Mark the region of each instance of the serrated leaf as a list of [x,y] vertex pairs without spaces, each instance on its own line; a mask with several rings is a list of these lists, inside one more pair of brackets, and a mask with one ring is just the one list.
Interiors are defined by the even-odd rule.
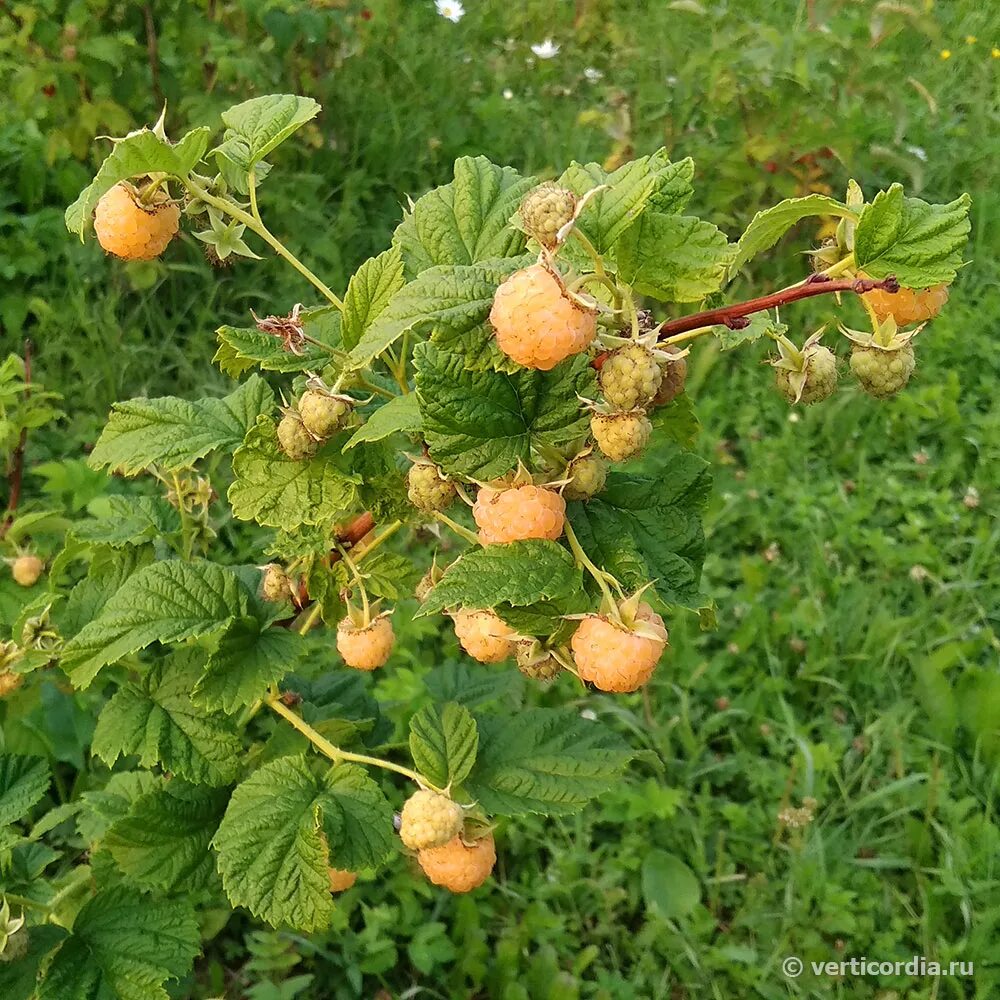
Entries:
[[105,499],[106,509],[94,518],[77,523],[72,530],[76,538],[84,542],[109,545],[114,548],[149,543],[162,536],[174,534],[180,530],[180,519],[177,510],[161,497],[130,497],[119,495],[113,495]]
[[75,918],[70,936],[61,944],[44,973],[37,1000],[169,1000],[163,982],[185,975],[200,947],[200,936],[192,907],[187,902],[158,900],[121,888],[104,889],[84,904]]
[[226,139],[236,136],[246,142],[248,163],[251,167],[263,158],[298,129],[317,115],[321,109],[320,105],[310,98],[287,94],[269,95],[251,99],[228,109],[221,114],[222,121],[227,127]]
[[324,777],[324,790],[321,800],[323,827],[327,837],[332,866],[351,870],[380,867],[396,848],[392,809],[378,785],[363,768],[353,765],[339,765],[330,769]]
[[163,397],[156,399],[136,399],[115,404],[108,422],[88,460],[88,464],[95,469],[107,466],[110,472],[119,472],[127,476],[136,475],[152,464],[168,471],[191,467],[196,460],[217,449],[237,447],[260,414],[270,413],[274,406],[274,395],[264,380],[255,374],[231,394],[221,399],[184,400],[177,397]]
[[195,783],[221,786],[234,780],[243,748],[242,742],[230,720],[221,713],[210,713],[194,703],[191,693],[197,673],[192,663],[176,656],[155,665],[141,681],[122,686],[101,711],[92,741],[92,751],[111,767],[119,757],[137,756],[141,765],[147,769],[159,764],[163,770]]
[[369,327],[350,353],[349,366],[355,370],[365,368],[406,332],[421,334],[433,329],[437,336],[457,336],[482,324],[488,316],[497,287],[511,273],[530,261],[525,257],[486,260],[477,264],[436,266],[426,270],[416,279],[395,293],[379,316]]
[[155,789],[136,800],[126,815],[114,823],[103,839],[103,844],[123,872],[141,886],[169,893],[199,893],[216,884],[214,855],[208,848],[222,818],[229,797],[226,791],[189,785],[177,780],[159,783]]
[[441,706],[426,705],[410,719],[409,745],[412,758],[417,770],[432,783],[442,788],[461,784],[474,766],[478,749],[478,728],[475,720],[467,708],[455,702],[449,702]]
[[417,389],[426,439],[433,458],[449,472],[484,480],[500,475],[517,466],[518,461],[528,462],[532,445],[557,446],[588,433],[589,419],[578,398],[595,396],[594,373],[586,356],[578,356],[546,372],[523,369],[515,373],[467,370],[462,357],[425,342],[414,350]]
[[616,733],[598,723],[586,720],[570,711],[536,708],[522,711],[513,717],[478,715],[480,746],[477,762],[464,786],[489,814],[515,816],[533,812],[554,815],[575,812],[590,799],[608,791],[632,756],[632,752]]
[[383,312],[395,293],[403,287],[405,282],[402,253],[398,246],[393,246],[377,256],[366,261],[351,278],[344,298],[343,319],[343,342],[347,350],[353,349],[366,331]]
[[422,426],[419,405],[416,394],[411,392],[405,395],[397,396],[380,406],[369,414],[364,424],[356,430],[344,446],[345,451],[355,447],[361,443],[381,440],[395,433],[420,433]]
[[94,848],[113,823],[124,817],[135,801],[156,787],[159,778],[147,771],[126,771],[113,774],[103,788],[82,792],[82,806],[77,818],[77,828],[80,836]]
[[47,957],[68,934],[64,929],[50,924],[29,926],[25,929],[28,936],[28,950],[19,960],[12,962],[0,963],[0,995],[6,1000],[32,1000],[37,997],[36,986],[40,970]]
[[424,683],[432,697],[438,702],[455,701],[472,709],[501,699],[508,705],[520,703],[524,687],[524,678],[519,672],[512,670],[497,670],[458,661],[452,661],[434,669],[424,677]]
[[279,448],[276,435],[276,424],[268,417],[261,417],[234,454],[232,465],[235,478],[227,495],[234,516],[242,520],[252,520],[262,525],[290,530],[298,526],[333,522],[356,508],[358,501],[357,485],[358,477],[340,467],[337,458],[344,438],[332,441],[312,458],[305,461],[292,461]]
[[153,561],[153,546],[131,547],[118,551],[109,547],[98,549],[92,557],[86,577],[74,586],[64,606],[58,612],[55,619],[62,635],[72,637],[86,625],[97,618],[107,603],[133,574]]
[[754,342],[766,334],[784,334],[787,330],[787,326],[779,322],[774,315],[768,312],[761,312],[750,317],[750,323],[744,327],[731,329],[725,326],[716,326],[713,330],[713,334],[719,342],[720,349],[724,351],[730,350],[743,344]]
[[806,217],[829,215],[850,218],[855,214],[846,205],[825,195],[811,194],[800,198],[787,199],[768,209],[757,213],[736,245],[735,256],[729,268],[730,276],[734,275],[751,259],[759,253],[775,245],[790,228]]
[[656,167],[656,186],[650,200],[650,207],[659,213],[678,214],[684,211],[693,193],[693,181],[695,170],[694,161],[689,157],[683,160],[662,165]]
[[209,127],[200,127],[189,132],[174,145],[155,135],[153,131],[145,129],[116,142],[109,156],[105,159],[93,181],[83,190],[74,203],[65,210],[65,222],[67,229],[83,238],[98,201],[104,194],[121,181],[153,173],[165,173],[182,177],[190,173],[205,152],[210,134]]
[[28,756],[22,756],[0,753],[0,828],[24,818],[29,812],[47,793],[50,781],[49,769],[44,759]]
[[220,327],[216,332],[220,344],[212,361],[226,374],[237,379],[255,365],[264,370],[286,373],[322,370],[331,361],[331,352],[320,345],[335,349],[341,348],[341,320],[339,311],[331,306],[301,311],[300,317],[306,334],[321,344],[306,342],[301,345],[302,354],[295,354],[285,348],[281,339],[256,327],[248,328]]
[[401,249],[408,276],[412,278],[434,265],[456,264],[465,265],[492,258],[516,256],[524,251],[524,236],[508,223],[524,196],[536,183],[535,179],[522,177],[512,167],[501,167],[481,156],[459,158],[455,164],[453,182],[430,191],[419,199],[395,231],[393,242]]
[[715,226],[696,218],[648,211],[621,238],[615,250],[620,277],[642,294],[649,295],[662,301],[679,302],[699,301],[720,288],[725,280],[727,267],[733,252],[724,234]]
[[919,199],[905,198],[901,185],[895,184],[880,193],[862,211],[855,234],[855,259],[858,267],[874,279],[893,275],[906,287],[920,288],[953,281],[960,266],[970,230],[969,211],[971,200],[967,193],[947,205],[933,205]]
[[517,606],[531,605],[541,601],[568,598],[582,589],[581,573],[570,553],[556,542],[540,539],[532,539],[470,550],[453,563],[425,600],[418,614],[425,615],[456,608],[491,608],[503,602]]
[[189,563],[170,560],[151,564],[130,576],[104,606],[99,616],[83,628],[63,649],[62,666],[77,687],[87,687],[102,667],[155,642],[170,643],[201,636],[225,628],[233,619],[246,615],[250,596],[236,573],[225,567],[199,559]]
[[595,563],[614,575],[626,590],[635,590],[652,580],[664,602],[699,607],[699,581],[705,549],[702,514],[712,484],[707,464],[699,456],[667,447],[658,451],[659,474],[656,478],[610,473],[604,492],[585,503],[568,504],[568,516],[584,550]]

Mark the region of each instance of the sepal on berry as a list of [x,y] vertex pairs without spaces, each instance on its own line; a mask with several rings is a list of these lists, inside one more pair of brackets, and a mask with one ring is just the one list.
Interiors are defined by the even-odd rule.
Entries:
[[775,369],[775,385],[789,403],[811,404],[828,398],[836,388],[838,378],[835,354],[819,342],[825,330],[824,326],[808,337],[800,350],[784,336],[776,338],[780,356],[770,362]]

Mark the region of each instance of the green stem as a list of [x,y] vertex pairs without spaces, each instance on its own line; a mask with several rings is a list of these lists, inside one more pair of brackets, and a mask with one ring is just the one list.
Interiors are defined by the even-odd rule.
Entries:
[[583,232],[575,226],[571,231],[571,235],[576,238],[593,262],[595,274],[602,279],[606,277],[606,273],[602,259],[595,246]]
[[365,548],[356,554],[356,560],[361,561],[366,558],[402,527],[402,520],[397,520],[386,527],[386,529]]
[[611,592],[607,582],[608,575],[591,561],[582,547],[568,519],[565,524],[565,533],[571,550],[579,565],[587,570],[598,584],[609,606],[609,610],[617,608],[617,604]]
[[479,546],[480,541],[477,535],[468,529],[453,520],[438,510],[434,515],[436,519],[445,524],[455,532],[471,544]]
[[8,903],[30,909],[37,910],[43,912],[48,912],[50,908],[49,905],[14,893],[6,893],[2,895]]
[[363,610],[363,623],[366,628],[370,623],[370,609],[369,600],[362,576],[358,569],[356,564],[344,547],[338,545],[337,548],[342,559],[348,567],[352,574],[360,591],[362,600]]
[[305,636],[313,628],[321,614],[322,606],[318,601],[310,610],[308,615],[298,631],[301,636]]

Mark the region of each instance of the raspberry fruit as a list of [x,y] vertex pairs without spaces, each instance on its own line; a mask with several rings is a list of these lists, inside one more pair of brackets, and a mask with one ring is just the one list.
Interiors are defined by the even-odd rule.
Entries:
[[395,638],[391,620],[386,616],[380,616],[366,626],[356,624],[350,617],[346,617],[337,625],[337,648],[347,665],[352,668],[364,671],[373,671],[385,663],[393,649]]
[[637,343],[630,343],[614,351],[603,363],[599,378],[600,387],[606,401],[616,410],[627,411],[645,407],[651,403],[660,388],[663,374],[653,353],[647,348]]
[[467,845],[458,835],[442,846],[421,850],[418,855],[418,862],[430,881],[454,893],[466,893],[483,884],[489,876],[496,862],[495,842],[491,833]]
[[516,652],[516,661],[519,671],[525,676],[537,681],[546,682],[554,679],[562,672],[563,666],[553,654],[536,641],[518,642]]
[[818,334],[810,336],[799,352],[793,345],[779,341],[780,358],[775,362],[775,383],[778,390],[789,403],[802,403],[807,405],[824,400],[834,392],[838,379],[835,354],[817,342]]
[[283,415],[277,426],[277,438],[280,449],[288,458],[294,461],[303,461],[312,457],[318,449],[320,442],[309,433],[298,414],[290,411]]
[[528,193],[522,201],[518,213],[524,231],[548,249],[553,249],[558,245],[558,232],[573,220],[577,202],[575,195],[570,191],[551,182],[545,182]]
[[[680,357],[662,362],[660,370],[662,376],[659,389],[653,401],[655,406],[661,406],[669,403],[684,391],[688,367],[686,357]],[[661,349],[669,354],[677,354],[681,353],[679,348],[671,346],[666,346]]]
[[317,439],[326,440],[340,429],[353,408],[353,401],[348,397],[335,395],[316,389],[308,389],[300,398],[298,404],[298,412],[302,423],[311,436]]
[[490,313],[490,318],[500,350],[517,363],[529,368],[549,370],[561,361],[586,349],[596,334],[596,313],[583,308],[567,296],[559,280],[544,266],[538,264],[518,271],[505,280],[497,290]]
[[613,461],[624,461],[635,456],[642,451],[648,442],[652,430],[652,426],[644,411],[639,409],[621,413],[595,413],[591,420],[591,431],[596,442],[602,453]]
[[563,497],[569,500],[587,500],[600,492],[604,487],[607,477],[607,464],[602,458],[593,454],[584,454],[573,460],[568,467],[566,477],[568,481],[563,490]]
[[277,564],[270,564],[265,567],[262,575],[261,592],[263,597],[266,601],[276,603],[292,600],[292,588],[288,577],[283,568]]
[[510,638],[515,632],[493,612],[489,610],[462,610],[453,613],[454,630],[461,646],[471,656],[481,663],[496,663],[508,658],[513,653],[513,645]]
[[914,289],[902,287],[895,294],[882,289],[875,289],[863,295],[881,322],[891,316],[899,327],[927,321],[937,316],[949,298],[949,287],[943,283],[924,289]]
[[851,351],[850,362],[851,370],[866,393],[878,399],[884,399],[895,395],[906,386],[915,367],[915,355],[913,346],[908,343],[894,349],[885,349],[874,346],[864,346],[856,344]]
[[481,487],[473,509],[474,518],[479,530],[479,537],[483,546],[533,538],[555,540],[562,536],[565,520],[565,499],[553,490],[531,485],[497,489],[487,486]]
[[418,509],[427,513],[444,510],[452,503],[456,495],[456,485],[445,477],[441,468],[432,462],[419,461],[411,466],[407,478],[407,492],[410,502]]
[[37,583],[43,572],[44,566],[42,559],[35,555],[25,554],[14,559],[12,565],[12,576],[16,583],[23,587],[30,587]]
[[180,212],[176,205],[164,203],[147,207],[141,205],[133,188],[125,183],[118,183],[101,197],[96,207],[94,225],[98,241],[104,250],[124,260],[151,260],[160,255],[178,231]]
[[462,808],[446,795],[427,790],[419,790],[412,795],[403,806],[399,831],[401,839],[406,847],[419,851],[444,845],[460,834],[463,828],[464,816]]
[[329,885],[329,889],[331,893],[336,893],[344,891],[353,887],[357,879],[357,874],[352,871],[328,867]]
[[573,656],[580,679],[594,684],[599,690],[622,693],[635,691],[649,680],[668,642],[668,633],[660,616],[644,603],[639,603],[632,615],[624,614],[622,623],[601,615],[589,615],[584,617],[571,640]]

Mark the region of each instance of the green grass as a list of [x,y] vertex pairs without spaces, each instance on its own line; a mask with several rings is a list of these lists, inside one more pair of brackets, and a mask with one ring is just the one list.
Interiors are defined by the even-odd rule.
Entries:
[[[387,996],[525,998],[994,997],[1000,983],[1000,829],[996,801],[1000,735],[1000,581],[998,365],[993,342],[1000,325],[1000,200],[995,190],[1000,18],[990,4],[817,2],[816,14],[829,31],[809,30],[806,3],[657,3],[468,2],[467,18],[453,26],[417,0],[383,0],[366,23],[337,9],[283,10],[280,4],[220,14],[196,36],[217,77],[206,97],[201,64],[181,44],[191,21],[163,16],[161,83],[177,126],[252,93],[284,88],[317,95],[327,110],[302,151],[285,153],[261,208],[292,247],[339,289],[357,263],[386,244],[403,198],[448,179],[452,159],[473,151],[544,175],[566,162],[667,145],[674,156],[697,158],[698,207],[734,236],[760,206],[822,184],[838,193],[851,175],[869,190],[901,178],[916,195],[942,200],[968,189],[974,197],[972,256],[944,315],[919,338],[919,371],[903,397],[880,406],[850,388],[793,421],[758,360],[701,348],[692,360],[691,388],[703,423],[700,447],[717,465],[704,587],[718,605],[718,629],[702,634],[694,618],[672,622],[672,650],[646,700],[586,697],[579,707],[614,718],[645,753],[616,793],[574,818],[520,823],[502,829],[498,885],[471,898],[443,899],[402,872],[347,893],[332,932],[309,939],[261,931],[239,917],[217,928],[193,980],[174,989],[175,997],[336,998]],[[211,272],[191,239],[158,264],[122,270],[64,236],[59,211],[84,178],[77,120],[149,120],[158,111],[143,77],[141,24],[115,7],[129,66],[122,85],[90,56],[70,72],[58,64],[58,24],[37,78],[90,80],[97,108],[78,116],[79,86],[56,108],[38,106],[20,68],[21,99],[0,118],[0,160],[20,166],[0,208],[0,238],[19,251],[0,265],[7,285],[0,299],[4,347],[33,336],[41,377],[66,395],[70,422],[33,440],[30,459],[79,458],[114,398],[220,390],[225,381],[208,366],[216,326],[311,299],[307,285],[270,262]],[[914,955],[976,962],[976,979],[785,979],[782,957],[907,959]],[[813,232],[805,231],[732,289],[733,297],[795,279]],[[413,658],[381,683],[386,697],[406,700],[422,662],[442,656],[439,638],[426,623],[408,626]],[[29,501],[43,505],[103,489],[67,474],[29,477]],[[837,317],[831,302],[792,305],[783,317],[797,337]],[[778,812],[815,797],[815,817],[801,830],[782,829]],[[551,34],[564,48],[553,61],[526,65],[527,45]],[[86,744],[87,714],[62,702],[59,710]],[[567,679],[543,700],[576,697]],[[54,2],[53,23],[79,16]],[[604,72],[597,84],[582,79],[588,65]]]

